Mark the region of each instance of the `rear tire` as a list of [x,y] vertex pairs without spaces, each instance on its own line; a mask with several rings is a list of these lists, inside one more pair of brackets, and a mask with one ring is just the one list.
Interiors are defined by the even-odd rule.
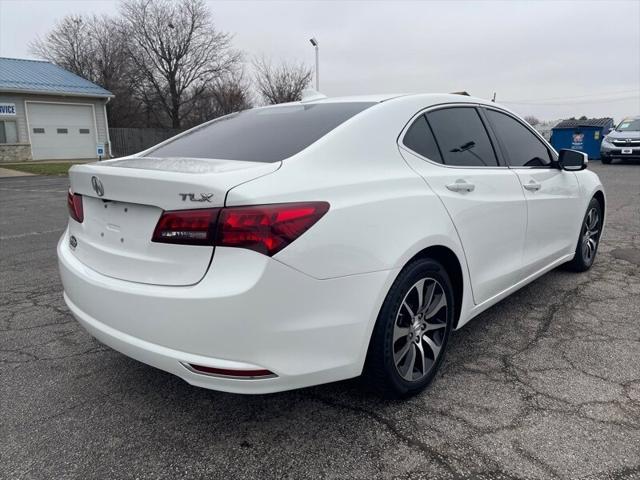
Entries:
[[403,269],[389,291],[378,316],[370,342],[363,377],[367,384],[385,397],[398,398],[405,398],[420,392],[432,382],[443,360],[454,318],[454,291],[446,270],[439,262],[430,258],[422,258],[412,262]]
[[602,222],[603,218],[602,207],[596,198],[592,198],[590,202],[581,225],[580,235],[577,243],[574,259],[567,263],[567,269],[577,272],[583,272],[587,270],[591,267],[595,260],[602,230]]

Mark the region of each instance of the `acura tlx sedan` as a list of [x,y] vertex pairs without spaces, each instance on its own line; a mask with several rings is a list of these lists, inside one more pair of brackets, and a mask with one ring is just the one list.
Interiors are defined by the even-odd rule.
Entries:
[[602,182],[586,168],[586,155],[570,150],[556,151],[521,118],[497,104],[459,95],[425,94],[339,98],[314,97],[306,101],[248,110],[211,121],[134,156],[71,167],[68,203],[71,220],[57,247],[65,301],[75,317],[95,338],[128,356],[181,377],[192,385],[236,393],[268,393],[361,376],[384,395],[402,397],[417,393],[431,382],[442,362],[450,334],[484,310],[551,269],[566,263],[573,271],[585,271],[593,264],[604,225],[605,199]]

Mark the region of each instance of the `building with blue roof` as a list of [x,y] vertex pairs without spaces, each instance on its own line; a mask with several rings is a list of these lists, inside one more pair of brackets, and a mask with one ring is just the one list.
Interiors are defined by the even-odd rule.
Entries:
[[0,162],[54,159],[93,159],[109,156],[109,138],[106,105],[113,96],[111,92],[50,62],[44,61],[0,57]]

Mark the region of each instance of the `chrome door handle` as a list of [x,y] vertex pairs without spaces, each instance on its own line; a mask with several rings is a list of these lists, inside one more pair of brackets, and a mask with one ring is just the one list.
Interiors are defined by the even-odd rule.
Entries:
[[541,189],[541,184],[532,180],[528,183],[523,185],[524,188],[530,191],[537,191]]
[[454,183],[446,185],[446,188],[454,192],[471,192],[475,190],[475,185],[467,182],[463,179],[459,179]]

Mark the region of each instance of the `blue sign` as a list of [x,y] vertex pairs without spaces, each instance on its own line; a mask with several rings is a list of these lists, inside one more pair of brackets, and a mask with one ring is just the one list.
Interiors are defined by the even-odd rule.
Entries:
[[103,157],[105,154],[105,145],[103,144],[99,144],[98,143],[96,152],[98,157]]

